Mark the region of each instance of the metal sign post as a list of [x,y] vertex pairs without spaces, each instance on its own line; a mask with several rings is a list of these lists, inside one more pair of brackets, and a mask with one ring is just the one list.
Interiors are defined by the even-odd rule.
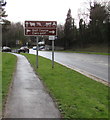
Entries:
[[54,40],[52,40],[52,68],[54,68]]
[[37,35],[36,40],[36,66],[38,69],[38,39],[39,39]]
[[49,36],[49,40],[53,41],[52,42],[52,68],[54,68],[54,44],[55,36]]
[[54,43],[55,37],[57,34],[57,21],[25,21],[25,27],[24,32],[25,36],[36,36],[36,65],[38,69],[38,38],[39,40],[38,36],[49,36],[52,38],[49,40],[52,40],[52,68],[54,68]]

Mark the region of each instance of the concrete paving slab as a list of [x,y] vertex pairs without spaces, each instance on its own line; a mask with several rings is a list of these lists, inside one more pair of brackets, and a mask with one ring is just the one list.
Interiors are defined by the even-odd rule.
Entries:
[[55,104],[52,99],[47,92],[46,92],[44,87],[42,83],[38,77],[35,73],[33,69],[27,59],[22,55],[18,54],[13,54],[16,55],[18,57],[17,66],[16,70],[12,87],[10,94],[7,101],[4,117],[7,118],[60,118],[60,113],[58,109],[56,108]]

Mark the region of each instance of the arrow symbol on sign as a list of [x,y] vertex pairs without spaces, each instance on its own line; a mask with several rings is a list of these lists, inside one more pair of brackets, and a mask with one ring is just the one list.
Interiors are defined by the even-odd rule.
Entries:
[[27,29],[27,33],[30,32],[32,31]]
[[26,25],[27,28],[29,23],[28,22],[25,23]]
[[49,31],[49,33],[53,33],[54,34],[55,33],[54,29],[53,31]]

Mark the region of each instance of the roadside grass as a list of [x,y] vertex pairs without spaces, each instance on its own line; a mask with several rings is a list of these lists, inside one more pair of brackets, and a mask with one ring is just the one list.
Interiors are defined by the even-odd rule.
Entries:
[[45,58],[39,56],[39,67],[40,68],[36,69],[36,57],[35,55],[27,54],[26,53],[22,55],[24,55],[26,56],[44,84],[48,89],[48,91],[56,102],[61,113],[63,118],[103,118],[108,118],[108,95],[108,91],[109,87],[106,86],[83,75],[75,71],[61,65],[57,63],[55,63],[55,67],[53,70],[51,66],[51,61]]
[[57,52],[61,52],[74,53],[83,53],[90,54],[103,55],[110,55],[110,53],[97,52],[91,52],[79,51],[55,51]]
[[9,89],[9,87],[11,83],[14,71],[16,66],[16,62],[17,60],[16,56],[13,55],[9,53],[2,53],[2,101],[4,106],[5,100],[6,99]]
[[109,52],[110,46],[109,47],[107,43],[106,45],[104,44],[100,44],[98,45],[89,45],[88,47],[84,48],[74,48],[70,50],[60,51],[61,52],[65,52],[78,53],[84,53],[91,54],[104,55],[110,55],[110,50]]

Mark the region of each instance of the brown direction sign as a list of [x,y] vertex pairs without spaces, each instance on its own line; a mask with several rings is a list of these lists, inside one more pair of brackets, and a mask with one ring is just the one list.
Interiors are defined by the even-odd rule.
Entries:
[[32,36],[43,35],[47,35],[51,36],[52,35],[53,36],[57,35],[56,28],[57,30],[57,22],[55,21],[25,21],[25,31],[24,31],[26,36]]

